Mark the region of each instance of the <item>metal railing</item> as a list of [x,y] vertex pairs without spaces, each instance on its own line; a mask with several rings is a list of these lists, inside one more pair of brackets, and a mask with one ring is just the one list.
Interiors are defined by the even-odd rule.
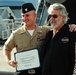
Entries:
[[13,31],[22,26],[22,23],[19,18],[18,20],[16,19],[15,19],[14,23],[12,19],[8,20],[10,19],[5,19],[3,20],[6,26],[6,29],[4,30],[2,30],[2,39],[4,40],[8,38],[12,32]]

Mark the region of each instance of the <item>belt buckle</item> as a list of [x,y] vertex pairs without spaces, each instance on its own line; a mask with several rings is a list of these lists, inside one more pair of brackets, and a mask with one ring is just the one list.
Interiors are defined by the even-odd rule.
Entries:
[[31,69],[33,70],[28,70],[28,73],[31,74],[35,74],[35,70]]

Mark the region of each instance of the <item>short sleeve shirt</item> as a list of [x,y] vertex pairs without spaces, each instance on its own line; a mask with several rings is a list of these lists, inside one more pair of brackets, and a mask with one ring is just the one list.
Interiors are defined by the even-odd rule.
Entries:
[[41,27],[36,26],[36,28],[32,36],[31,36],[27,30],[26,29],[24,25],[22,27],[14,31],[7,40],[4,45],[5,50],[11,50],[16,47],[16,50],[19,51],[26,50],[34,48],[40,48],[40,47],[43,42],[47,32],[50,30],[50,27],[46,27],[40,26]]

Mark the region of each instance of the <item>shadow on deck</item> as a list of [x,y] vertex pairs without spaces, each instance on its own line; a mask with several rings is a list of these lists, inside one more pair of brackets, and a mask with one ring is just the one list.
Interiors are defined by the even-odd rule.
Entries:
[[18,75],[18,73],[14,72],[12,72],[0,71],[0,75]]

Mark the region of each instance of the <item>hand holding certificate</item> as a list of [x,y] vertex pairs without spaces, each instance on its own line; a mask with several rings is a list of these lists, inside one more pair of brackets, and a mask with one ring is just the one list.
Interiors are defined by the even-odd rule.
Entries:
[[29,50],[15,53],[14,56],[15,56],[15,60],[18,62],[17,71],[25,70],[38,67],[40,66],[39,58],[38,51],[37,49],[31,49],[33,50]]

